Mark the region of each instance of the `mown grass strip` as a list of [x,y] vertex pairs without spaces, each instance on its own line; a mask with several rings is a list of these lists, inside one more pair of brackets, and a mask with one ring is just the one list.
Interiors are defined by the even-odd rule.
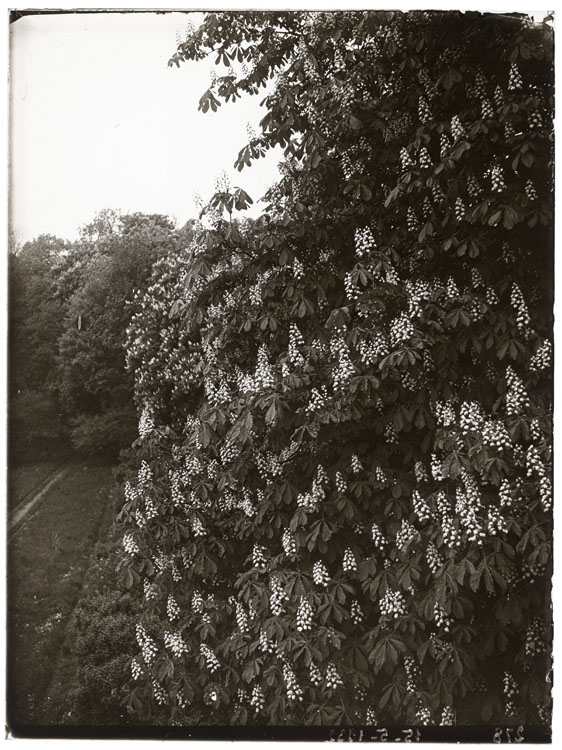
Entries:
[[65,456],[55,459],[33,463],[26,463],[15,466],[10,466],[8,472],[8,512],[11,512],[51,474],[64,464],[65,460]]

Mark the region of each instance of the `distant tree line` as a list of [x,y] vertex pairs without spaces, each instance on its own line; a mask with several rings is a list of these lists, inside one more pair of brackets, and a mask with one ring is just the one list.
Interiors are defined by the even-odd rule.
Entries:
[[133,401],[132,375],[126,371],[124,344],[135,292],[145,291],[154,264],[163,254],[180,250],[189,234],[189,224],[179,230],[168,217],[156,214],[123,214],[105,209],[96,215],[92,222],[81,229],[79,239],[71,242],[46,234],[20,245],[11,237],[9,259],[9,450],[11,459],[47,457],[74,449],[92,454],[101,453],[115,455],[135,439],[137,418]]

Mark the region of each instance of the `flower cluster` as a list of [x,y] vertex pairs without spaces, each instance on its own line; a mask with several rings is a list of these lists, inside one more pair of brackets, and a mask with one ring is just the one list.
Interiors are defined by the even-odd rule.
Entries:
[[167,701],[167,695],[161,684],[155,680],[152,680],[153,695],[156,701],[159,705],[164,705]]
[[358,344],[358,349],[361,361],[364,365],[371,365],[377,362],[382,357],[386,356],[388,353],[388,345],[383,334],[380,331],[375,333],[373,337],[370,341],[360,340]]
[[395,445],[398,444],[399,440],[398,434],[395,427],[393,422],[389,422],[385,428],[384,434],[386,442],[391,445]]
[[389,588],[380,601],[380,611],[383,616],[389,616],[396,619],[406,614],[406,602],[402,593],[398,591],[393,591]]
[[288,598],[280,582],[276,576],[271,576],[270,581],[270,598],[269,602],[272,613],[274,616],[278,616],[282,613],[284,604],[283,604]]
[[431,187],[432,197],[434,201],[439,207],[445,198],[445,194],[443,190],[437,181],[434,181]]
[[465,529],[467,533],[467,539],[480,545],[483,543],[485,536],[481,523],[477,515],[478,505],[470,495],[466,494],[460,487],[456,487],[456,497],[455,512],[460,521],[460,523]]
[[283,678],[286,686],[287,696],[290,701],[303,701],[303,692],[297,681],[295,673],[286,662],[283,666]]
[[358,601],[354,599],[351,604],[350,615],[351,621],[356,625],[360,624],[364,619],[364,614],[362,609]]
[[316,664],[312,660],[309,669],[309,674],[310,680],[313,685],[318,686],[322,683],[323,678],[320,670]]
[[549,477],[545,475],[540,477],[539,484],[539,493],[542,507],[545,512],[551,511],[552,503],[552,490],[551,481]]
[[131,663],[131,670],[132,676],[135,681],[139,679],[143,675],[143,670],[136,658],[134,658]]
[[409,206],[407,211],[406,222],[407,228],[409,232],[416,232],[419,228],[419,221],[413,208]]
[[526,184],[525,189],[525,193],[528,200],[532,202],[538,200],[538,195],[536,191],[535,185],[531,179],[529,179]]
[[495,192],[502,192],[507,188],[505,181],[503,169],[500,165],[497,164],[492,167],[491,171],[492,191]]
[[460,410],[460,418],[459,422],[461,430],[466,433],[471,432],[477,432],[481,430],[485,417],[482,407],[479,402],[473,401],[465,401],[461,403]]
[[434,575],[441,568],[444,563],[444,561],[442,557],[438,551],[434,543],[431,540],[428,544],[426,551],[426,560],[430,570]]
[[129,555],[133,556],[139,553],[139,548],[131,533],[126,533],[123,538],[123,545],[125,552]]
[[196,590],[192,593],[191,602],[191,608],[193,612],[199,614],[203,612],[204,604],[203,598],[200,591]]
[[350,272],[346,272],[344,279],[344,285],[346,293],[347,298],[350,302],[354,302],[358,300],[360,296],[360,290],[356,285],[353,280],[352,274]]
[[414,327],[407,313],[403,312],[391,322],[390,329],[390,338],[392,346],[396,347],[408,340],[414,335]]
[[517,64],[513,62],[510,67],[509,77],[508,84],[508,90],[513,91],[518,90],[522,88],[522,79]]
[[344,477],[340,471],[337,471],[335,477],[336,487],[339,493],[345,493],[347,489],[347,483]]
[[466,213],[466,207],[462,198],[458,196],[455,201],[454,207],[455,217],[457,221],[461,221],[464,217]]
[[419,164],[422,169],[429,169],[432,165],[432,161],[429,152],[425,146],[422,146],[419,151]]
[[152,663],[158,650],[155,642],[153,638],[147,634],[145,628],[140,624],[136,624],[136,639],[142,653],[143,659],[146,665],[150,666]]
[[191,521],[191,525],[192,531],[195,537],[202,537],[206,536],[208,532],[203,525],[201,520],[199,516],[195,516]]
[[414,539],[417,534],[416,530],[413,526],[408,520],[404,518],[401,523],[401,525],[396,535],[396,544],[399,549],[403,549]]
[[409,153],[406,148],[402,147],[400,151],[400,160],[402,171],[405,172],[413,168],[414,167],[414,163]]
[[527,657],[532,657],[541,654],[546,653],[546,645],[542,634],[544,629],[544,619],[540,617],[534,617],[527,629],[525,644],[525,653]]
[[239,631],[243,634],[249,632],[249,626],[247,613],[245,611],[241,602],[237,601],[235,603],[235,613],[236,621]]
[[530,399],[520,378],[516,374],[510,364],[506,369],[506,380],[507,384],[506,401],[506,408],[507,414],[513,416],[521,414],[523,410],[530,406]]
[[276,645],[275,641],[269,638],[266,633],[264,629],[260,629],[259,642],[260,648],[263,653],[270,654],[274,654],[276,651]]
[[325,408],[328,400],[328,395],[326,386],[324,384],[320,389],[312,388],[306,410],[307,414],[311,414],[315,412],[318,412]]
[[264,479],[279,477],[283,474],[283,468],[278,457],[270,451],[268,451],[264,454],[257,450],[254,454],[255,459],[260,476]]
[[434,453],[432,453],[431,458],[431,473],[434,479],[441,482],[444,478],[442,468],[442,463],[438,456]]
[[188,648],[180,633],[168,631],[165,632],[164,639],[164,646],[173,652],[174,657],[178,658],[188,651]]
[[495,536],[498,534],[507,534],[507,526],[504,519],[500,514],[498,509],[492,506],[488,507],[488,520],[487,524],[488,534]]
[[473,173],[469,173],[467,176],[467,190],[470,197],[474,199],[478,198],[482,192],[482,188],[480,184]]
[[222,465],[224,466],[231,462],[235,460],[239,457],[241,451],[239,445],[232,441],[228,440],[221,445],[220,452],[220,457]]
[[539,346],[531,359],[529,367],[532,371],[537,372],[549,368],[551,363],[552,353],[552,346],[549,340],[545,339]]
[[376,548],[381,552],[384,548],[386,543],[383,535],[377,523],[373,522],[371,529],[371,536]]
[[504,694],[509,700],[517,695],[519,688],[517,683],[510,671],[506,670],[503,677],[503,688]]
[[259,392],[273,388],[274,382],[274,378],[270,363],[269,362],[269,353],[265,344],[262,344],[259,348],[257,357],[257,361],[254,376],[254,380],[256,391]]
[[325,677],[325,684],[328,689],[335,689],[339,686],[343,685],[343,681],[333,661],[329,663],[326,670]]
[[482,426],[481,434],[483,443],[493,448],[494,447],[501,452],[511,447],[512,443],[511,439],[504,423],[499,420],[487,419]]
[[304,363],[304,358],[299,350],[304,344],[304,338],[295,323],[291,323],[289,334],[288,356],[289,362],[295,366],[302,366]]
[[445,158],[451,147],[451,142],[446,134],[442,133],[440,137],[440,155],[441,159]]
[[428,103],[425,97],[421,96],[420,95],[418,103],[418,116],[421,122],[425,123],[432,119],[432,114]]
[[299,259],[295,257],[292,264],[293,272],[293,276],[297,281],[305,276],[304,267],[302,263]]
[[461,138],[465,137],[465,131],[461,121],[458,115],[454,115],[451,120],[451,131],[454,141],[456,141]]
[[355,252],[359,258],[369,255],[372,251],[376,249],[376,242],[372,232],[369,227],[355,229]]
[[357,564],[355,556],[351,548],[347,548],[344,553],[343,561],[342,566],[345,572],[353,571],[357,571]]
[[408,693],[416,693],[417,688],[420,677],[420,669],[416,664],[413,657],[407,654],[404,658],[404,670],[405,668],[407,682],[406,689]]
[[422,726],[430,724],[431,719],[431,714],[430,710],[427,706],[419,705],[416,710],[416,717]]
[[178,604],[174,596],[169,595],[167,601],[167,613],[168,619],[172,622],[179,617],[180,609]]
[[219,669],[220,665],[218,660],[213,652],[207,645],[202,643],[200,646],[200,652],[205,659],[207,667],[212,674]]
[[437,401],[434,408],[434,412],[437,424],[447,427],[455,424],[456,418],[454,407],[451,401]]
[[343,390],[354,373],[354,367],[351,361],[350,356],[349,349],[345,341],[342,331],[338,329],[330,342],[331,355],[337,359],[337,364],[332,373],[333,379],[334,390]]
[[439,514],[443,539],[446,545],[450,547],[461,547],[461,541],[460,536],[453,519],[449,502],[444,492],[440,490],[436,496],[437,509]]
[[250,698],[250,704],[254,709],[255,713],[259,713],[264,710],[265,704],[265,699],[262,688],[259,684],[255,684],[252,690],[252,694]]
[[414,467],[414,473],[416,482],[421,483],[428,481],[428,475],[425,466],[420,460],[416,460]]
[[304,596],[301,596],[296,618],[297,622],[296,628],[298,632],[311,630],[313,613],[311,605]]
[[326,587],[330,580],[329,574],[323,562],[319,561],[316,561],[313,566],[313,572],[312,574],[314,583],[321,586]]
[[297,549],[295,539],[293,533],[289,529],[285,528],[283,532],[282,539],[282,544],[284,552],[288,556],[295,556]]
[[524,335],[528,335],[530,331],[530,316],[521,290],[517,282],[514,282],[511,293],[511,303],[516,313],[516,323],[518,328]]
[[420,522],[425,522],[431,518],[431,511],[429,506],[426,500],[422,498],[418,490],[414,489],[411,496],[413,505],[414,511],[417,517]]
[[144,407],[139,418],[138,429],[139,436],[144,439],[144,438],[148,437],[154,428],[154,423],[150,408]]
[[265,569],[267,563],[265,556],[265,547],[256,543],[255,543],[253,548],[252,555],[252,564],[254,568]]
[[439,603],[435,602],[434,605],[434,619],[437,627],[442,628],[445,632],[449,632],[451,621],[444,609]]

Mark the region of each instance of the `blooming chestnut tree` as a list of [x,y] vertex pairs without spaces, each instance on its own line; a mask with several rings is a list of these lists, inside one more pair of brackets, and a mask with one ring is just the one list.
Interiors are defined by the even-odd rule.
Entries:
[[128,331],[128,365],[133,373],[140,415],[136,470],[124,486],[122,576],[143,593],[143,613],[137,626],[138,654],[131,663],[130,709],[157,723],[411,724],[550,723],[551,610],[552,86],[552,41],[549,29],[523,17],[434,12],[368,12],[213,13],[179,45],[172,64],[213,54],[227,72],[216,76],[200,104],[203,111],[261,89],[274,74],[275,90],[266,96],[262,130],[238,155],[240,170],[275,144],[286,149],[281,181],[269,191],[267,209],[258,221],[224,220],[216,212],[248,201],[238,188],[213,197],[214,225],[194,227],[190,245],[160,261]]

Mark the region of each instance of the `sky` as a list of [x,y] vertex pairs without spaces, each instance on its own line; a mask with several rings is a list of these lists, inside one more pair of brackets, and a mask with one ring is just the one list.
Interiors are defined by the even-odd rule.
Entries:
[[266,109],[259,106],[266,92],[223,105],[217,112],[198,113],[198,100],[209,85],[213,61],[191,62],[172,68],[167,64],[177,45],[177,34],[183,37],[190,19],[197,22],[203,14],[189,13],[102,13],[25,16],[10,25],[10,168],[10,222],[20,244],[46,232],[69,240],[101,209],[169,214],[181,224],[198,213],[194,192],[208,199],[214,191],[214,181],[224,169],[233,185],[243,187],[256,202],[252,214],[260,213],[257,200],[278,177],[277,164],[283,155],[278,150],[239,173],[233,166],[238,152],[247,142],[247,122],[257,131]]
[[46,232],[69,240],[102,209],[167,214],[182,224],[199,213],[193,196],[196,191],[206,200],[214,193],[214,181],[225,169],[233,186],[243,187],[255,201],[249,215],[260,214],[259,199],[277,177],[277,164],[282,155],[279,149],[239,173],[232,167],[239,150],[247,143],[246,123],[251,123],[255,130],[266,111],[258,105],[265,93],[222,106],[217,113],[198,113],[198,100],[209,84],[213,61],[191,62],[170,69],[167,64],[177,45],[177,35],[184,36],[189,19],[198,24],[202,13],[113,12],[98,13],[38,14],[21,18],[10,25],[10,222],[20,244]]

